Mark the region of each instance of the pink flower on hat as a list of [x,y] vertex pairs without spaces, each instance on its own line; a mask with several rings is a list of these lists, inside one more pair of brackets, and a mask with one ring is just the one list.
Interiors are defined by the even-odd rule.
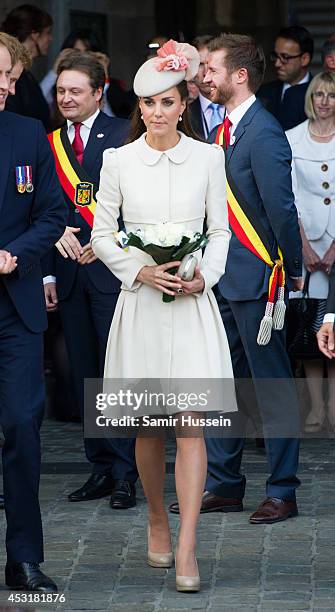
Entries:
[[158,56],[156,63],[156,69],[159,71],[166,71],[170,70],[177,71],[187,70],[189,64],[187,59],[184,54],[177,50],[176,42],[171,39],[156,51]]

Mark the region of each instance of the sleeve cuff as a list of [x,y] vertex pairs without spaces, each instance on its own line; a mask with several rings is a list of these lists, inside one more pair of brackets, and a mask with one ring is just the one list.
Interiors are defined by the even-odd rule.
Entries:
[[334,323],[335,319],[335,314],[333,313],[326,313],[323,320],[323,323]]
[[49,275],[43,278],[43,283],[44,285],[48,283],[56,283],[56,277],[52,275]]

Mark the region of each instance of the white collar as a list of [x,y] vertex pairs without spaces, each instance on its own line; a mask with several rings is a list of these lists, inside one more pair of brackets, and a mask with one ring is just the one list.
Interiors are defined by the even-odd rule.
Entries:
[[[95,113],[85,120],[81,122],[83,124],[82,125],[86,126],[89,130],[91,129],[97,117],[100,112],[100,109],[97,109]],[[74,122],[72,121],[67,120],[67,127],[68,129],[72,126]]]
[[173,147],[165,151],[159,151],[149,146],[146,141],[146,133],[142,134],[142,136],[135,141],[136,151],[139,156],[146,165],[155,165],[164,154],[169,158],[169,160],[177,164],[183,163],[189,155],[191,148],[192,139],[188,137],[180,131],[178,131],[180,138],[179,142]]
[[238,124],[247,111],[250,107],[256,100],[256,96],[253,94],[250,96],[243,102],[234,109],[228,116],[232,124],[232,129],[231,134],[234,132]]
[[203,113],[207,110],[208,106],[212,103],[210,99],[209,99],[204,96],[199,92],[199,99],[201,108]]

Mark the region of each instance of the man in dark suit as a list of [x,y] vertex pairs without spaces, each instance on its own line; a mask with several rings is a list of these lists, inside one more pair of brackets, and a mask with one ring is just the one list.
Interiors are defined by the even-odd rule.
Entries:
[[[5,442],[2,453],[6,518],[7,522],[6,546],[7,550],[6,583],[10,588],[53,593],[57,591],[55,583],[41,572],[38,564],[43,561],[43,537],[38,495],[40,472],[40,445],[39,430],[42,420],[44,403],[43,362],[43,332],[47,326],[40,260],[64,231],[66,214],[64,202],[55,171],[54,160],[42,125],[37,121],[6,112],[0,112],[0,207],[1,213],[0,242],[0,416]],[[9,90],[11,68],[18,60],[0,33],[0,111],[4,109]]]
[[[254,95],[263,79],[265,63],[263,52],[249,36],[229,34],[221,36],[211,42],[207,73],[205,79],[211,86],[211,99],[225,105],[228,113],[223,126],[214,130],[209,140],[221,144],[220,136],[224,137],[227,179],[232,191],[228,191],[229,217],[232,232],[225,273],[219,281],[219,305],[231,352],[238,396],[242,398],[252,416],[251,398],[244,395],[244,386],[248,378],[252,379],[258,406],[262,416],[270,475],[267,481],[266,498],[249,520],[253,523],[273,523],[297,515],[295,491],[299,483],[296,473],[298,465],[299,431],[298,407],[289,360],[286,351],[284,321],[272,330],[275,320],[272,316],[273,300],[277,293],[276,282],[272,283],[273,295],[268,295],[269,279],[282,270],[282,258],[287,280],[291,276],[290,286],[295,291],[302,287],[301,273],[302,269],[301,241],[296,210],[291,185],[291,151],[281,126]],[[239,401],[239,412],[232,420],[236,427],[232,438],[207,438],[208,476],[201,511],[206,512],[218,510],[229,512],[242,511],[245,488],[245,478],[240,472],[245,432],[245,418]],[[265,256],[255,236],[257,232],[268,255]],[[241,212],[251,224],[251,230]],[[177,511],[175,504],[170,510]]]
[[206,62],[209,51],[208,44],[213,37],[209,35],[199,36],[193,40],[193,44],[199,52],[200,60],[199,68],[197,74],[194,78],[194,82],[199,91],[199,95],[193,102],[188,105],[188,113],[191,126],[194,131],[201,139],[206,140],[212,129],[223,121],[225,114],[225,110],[223,106],[212,102],[210,98],[210,89],[207,83],[203,82],[206,71]]
[[[61,113],[67,121],[63,128],[54,132],[49,136],[57,162],[57,169],[68,207],[67,229],[44,265],[46,302],[49,309],[59,307],[68,351],[72,368],[76,396],[83,414],[84,408],[84,379],[103,377],[105,352],[110,327],[120,288],[120,282],[101,261],[97,260],[90,246],[90,239],[94,213],[92,206],[98,186],[103,153],[106,148],[122,146],[128,131],[128,122],[122,119],[110,118],[99,110],[105,77],[103,67],[93,54],[74,51],[59,64],[57,84],[57,101]],[[135,483],[138,476],[135,463],[133,439],[84,438],[86,455],[93,468],[92,475],[82,487],[69,495],[69,501],[83,501],[112,495],[110,503],[112,508],[128,508],[136,504]],[[71,177],[75,175],[77,177],[72,185]]]
[[302,26],[293,26],[281,29],[275,41],[275,48],[270,57],[275,67],[277,74],[277,80],[271,82],[261,86],[257,94],[267,110],[277,118],[284,130],[290,129],[306,120],[305,109],[305,96],[308,85],[312,78],[308,68],[312,60],[314,47],[313,39],[310,33]]

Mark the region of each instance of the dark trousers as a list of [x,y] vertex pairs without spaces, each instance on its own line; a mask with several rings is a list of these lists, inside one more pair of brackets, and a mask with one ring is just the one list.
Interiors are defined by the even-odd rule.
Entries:
[[[98,291],[90,279],[84,266],[78,265],[78,269],[75,282],[69,296],[59,304],[65,339],[71,364],[75,392],[82,416],[84,415],[84,378],[98,378],[103,376],[106,347],[111,323],[118,297],[118,293],[105,294]],[[115,479],[127,480],[135,482],[138,476],[135,460],[135,439],[117,438],[85,438],[84,442],[87,459],[92,465],[93,473],[111,473]]]
[[6,545],[8,560],[19,562],[43,562],[43,534],[38,496],[40,473],[40,440],[39,431],[42,421],[44,405],[43,354],[43,333],[32,333],[22,323],[0,278],[0,419],[5,441],[2,451],[3,476],[6,518],[7,522]]
[[[273,331],[269,345],[259,346],[256,341],[260,322],[264,314],[266,300],[248,301],[243,302],[228,301],[219,296],[218,301],[221,314],[228,338],[237,386],[243,389],[243,379],[252,378],[256,399],[264,425],[265,444],[270,475],[266,484],[266,496],[295,501],[295,490],[300,484],[296,475],[298,467],[299,449],[299,416],[298,403],[290,364],[285,345],[285,331]],[[240,471],[244,442],[244,436],[236,438],[206,438],[208,460],[208,473],[206,489],[220,496],[243,498],[246,484],[245,478]],[[239,400],[239,430],[240,432],[247,417]],[[298,437],[283,437],[282,431],[290,431]],[[241,399],[245,404],[250,402],[250,397]]]

